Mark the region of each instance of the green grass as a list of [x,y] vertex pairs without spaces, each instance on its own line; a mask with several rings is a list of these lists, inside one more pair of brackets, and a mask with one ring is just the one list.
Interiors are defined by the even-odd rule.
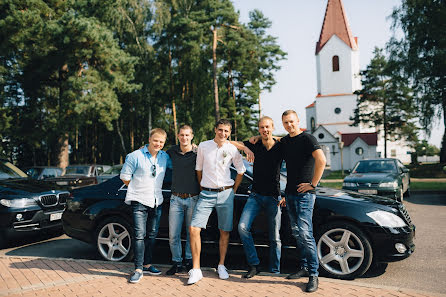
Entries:
[[329,175],[325,177],[322,178],[325,179],[343,179],[344,177],[348,175],[348,173],[345,169],[344,171],[344,175],[342,177],[342,174],[340,170],[338,171],[331,171]]
[[[446,183],[436,182],[431,182],[415,181],[417,182],[412,181],[410,186],[411,190],[428,190],[426,191],[433,190],[446,191]],[[326,187],[340,189],[342,188],[342,182],[321,182],[321,186]]]

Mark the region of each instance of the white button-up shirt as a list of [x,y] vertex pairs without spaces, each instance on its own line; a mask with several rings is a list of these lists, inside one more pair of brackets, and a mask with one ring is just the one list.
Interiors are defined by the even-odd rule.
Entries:
[[196,168],[197,171],[202,171],[202,177],[200,185],[207,188],[214,188],[212,189],[234,185],[234,180],[231,179],[230,166],[232,163],[236,169],[238,174],[242,174],[246,171],[241,154],[239,152],[236,147],[228,142],[224,143],[220,148],[213,139],[199,144],[197,153]]
[[[167,153],[163,151],[159,151],[156,156],[156,158],[152,156],[148,150],[148,145],[127,155],[126,160],[121,170],[120,177],[123,180],[130,180],[127,191],[125,202],[127,204],[131,204],[131,201],[136,201],[149,207],[153,207],[161,205],[163,201],[162,189],[163,181],[167,167],[171,168],[171,160]],[[152,165],[156,165],[156,176],[153,178],[152,171]]]

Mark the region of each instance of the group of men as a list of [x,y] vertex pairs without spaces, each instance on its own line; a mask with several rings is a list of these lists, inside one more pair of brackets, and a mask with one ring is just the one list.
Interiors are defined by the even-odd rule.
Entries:
[[[224,264],[233,223],[233,213],[234,197],[246,170],[239,150],[244,150],[248,160],[254,160],[252,189],[239,221],[238,230],[250,269],[242,277],[251,278],[258,274],[260,261],[257,255],[251,231],[252,222],[261,210],[265,211],[269,231],[270,251],[269,273],[280,273],[281,242],[280,237],[281,207],[287,207],[290,221],[292,235],[296,238],[301,257],[299,270],[286,278],[293,279],[309,276],[306,292],[315,292],[318,287],[318,260],[316,246],[312,228],[312,216],[315,199],[315,189],[321,178],[326,162],[325,157],[315,138],[299,129],[299,119],[295,111],[287,110],[282,115],[282,122],[289,135],[279,139],[272,136],[274,125],[272,119],[265,116],[260,119],[258,125],[260,135],[243,142],[228,141],[232,127],[228,120],[223,119],[216,122],[214,139],[200,143],[197,150],[192,144],[193,134],[192,128],[187,125],[181,127],[178,134],[179,145],[172,146],[167,152],[162,151],[167,137],[165,130],[157,128],[150,131],[149,144],[129,154],[122,169],[120,177],[128,187],[126,199],[126,203],[131,204],[133,210],[135,269],[129,280],[132,284],[139,282],[145,272],[157,276],[162,272],[152,265],[152,253],[160,221],[163,198],[161,189],[166,168],[172,168],[172,180],[169,216],[169,240],[173,265],[165,274],[172,275],[183,270],[184,265],[189,273],[188,284],[194,284],[203,278],[200,266],[201,242],[200,231],[206,226],[213,209],[217,212],[219,235],[219,261],[217,270],[220,279],[228,279],[229,275]],[[283,159],[286,163],[287,175],[286,198],[282,198],[279,186],[280,170]],[[187,236],[184,261],[182,255],[181,233],[183,220],[186,224]],[[232,163],[237,172],[236,180],[231,180],[230,167]]]

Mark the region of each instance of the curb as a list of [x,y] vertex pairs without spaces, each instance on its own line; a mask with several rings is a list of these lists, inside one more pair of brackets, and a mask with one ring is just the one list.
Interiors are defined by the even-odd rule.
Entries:
[[[328,278],[324,277],[319,278],[324,281],[346,285],[350,285],[369,288],[392,290],[400,292],[411,292],[424,295],[431,296],[446,297],[446,294],[431,292],[423,291],[407,288],[391,286],[371,284],[367,283],[359,282],[355,282],[351,280],[344,280]],[[122,266],[126,266],[133,263],[129,262],[113,262],[102,260],[77,259],[71,258],[54,258],[48,257],[26,256],[14,256],[0,255],[0,258],[9,258],[32,259],[40,259],[52,261],[69,261],[74,262],[93,263],[110,264]],[[285,277],[289,274],[277,274],[265,272],[260,272],[259,276],[260,275],[264,276],[281,277]],[[241,270],[233,270],[227,269],[232,274],[241,275],[247,271]],[[216,272],[216,269],[211,267],[201,267],[201,270],[206,271]],[[159,267],[168,268],[172,265],[162,264],[155,264]]]

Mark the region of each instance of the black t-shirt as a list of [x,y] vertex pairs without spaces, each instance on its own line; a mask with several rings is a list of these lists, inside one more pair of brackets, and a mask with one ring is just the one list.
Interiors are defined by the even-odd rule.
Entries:
[[167,152],[172,160],[172,179],[171,190],[172,192],[194,194],[198,194],[200,190],[196,174],[195,168],[197,153],[193,151],[186,152],[185,154],[182,154],[181,150],[178,144],[168,149]]
[[276,141],[275,145],[271,147],[269,151],[266,148],[260,139],[256,144],[251,144],[248,140],[243,143],[254,153],[255,157],[253,168],[253,178],[252,191],[264,196],[280,196],[280,186],[279,182],[280,178],[280,171],[282,160],[282,144]]
[[312,180],[314,172],[314,165],[315,161],[312,154],[315,150],[320,149],[320,147],[315,137],[309,134],[303,132],[296,136],[292,137],[288,135],[281,139],[284,160],[286,161],[287,173],[287,180],[286,193],[291,194],[297,194],[297,186],[301,183],[310,183]]

